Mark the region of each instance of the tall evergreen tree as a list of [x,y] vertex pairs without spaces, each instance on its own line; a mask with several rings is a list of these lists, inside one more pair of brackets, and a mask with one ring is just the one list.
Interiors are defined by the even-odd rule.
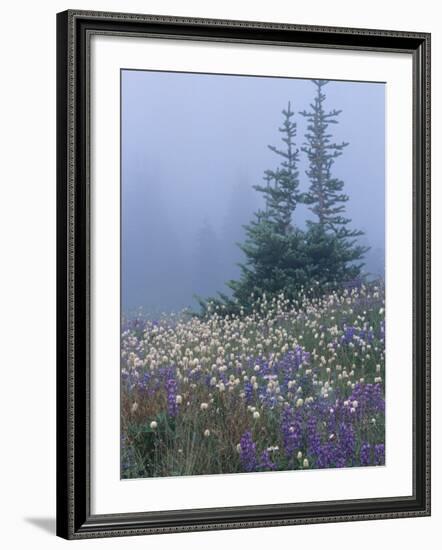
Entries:
[[310,111],[301,111],[300,114],[305,117],[308,123],[302,150],[307,156],[309,163],[306,173],[310,183],[308,191],[304,196],[304,201],[309,207],[315,217],[313,221],[308,221],[307,245],[310,250],[310,275],[319,283],[337,283],[359,276],[363,265],[361,261],[368,248],[358,244],[358,237],[364,235],[362,231],[349,228],[350,219],[345,216],[345,203],[350,199],[343,191],[344,181],[332,175],[332,169],[336,159],[343,154],[343,149],[349,145],[345,142],[334,143],[328,126],[338,123],[338,117],[342,110],[334,110],[326,111],[324,107],[326,96],[323,89],[329,80],[313,80],[316,92]]

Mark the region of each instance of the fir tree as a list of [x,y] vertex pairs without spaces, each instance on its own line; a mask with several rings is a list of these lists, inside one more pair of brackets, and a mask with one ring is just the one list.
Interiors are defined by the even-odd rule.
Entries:
[[281,234],[287,234],[292,229],[292,217],[300,198],[299,187],[299,173],[297,166],[299,159],[299,149],[297,149],[293,140],[296,136],[296,124],[292,119],[294,114],[289,101],[287,110],[282,111],[284,118],[283,125],[278,129],[282,136],[282,140],[284,144],[283,150],[271,145],[268,148],[283,159],[279,167],[275,170],[266,170],[264,178],[266,182],[266,186],[258,185],[253,186],[256,190],[264,195],[266,206],[266,214],[276,225],[275,230]]
[[302,151],[307,155],[309,167],[306,173],[310,183],[309,188],[303,198],[314,215],[314,220],[308,221],[307,244],[310,251],[309,271],[312,278],[321,283],[337,283],[359,276],[363,265],[361,261],[368,248],[358,244],[358,237],[364,235],[362,231],[349,228],[350,219],[345,216],[345,204],[350,198],[343,192],[344,184],[343,180],[333,176],[333,166],[336,159],[343,154],[343,149],[349,145],[345,142],[334,143],[328,126],[338,123],[339,110],[325,111],[324,104],[326,96],[323,90],[328,80],[313,80],[316,90],[316,94],[310,110],[299,113],[306,118],[308,124]]

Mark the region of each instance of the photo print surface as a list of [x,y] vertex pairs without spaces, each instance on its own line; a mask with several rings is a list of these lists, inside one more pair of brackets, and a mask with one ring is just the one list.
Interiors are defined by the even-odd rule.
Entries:
[[122,479],[355,467],[378,467],[385,464],[385,83],[133,70],[121,70],[121,475]]

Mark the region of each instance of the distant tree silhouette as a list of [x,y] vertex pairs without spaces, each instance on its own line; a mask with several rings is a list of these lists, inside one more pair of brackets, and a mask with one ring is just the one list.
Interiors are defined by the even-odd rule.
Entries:
[[196,242],[195,259],[193,265],[193,288],[196,295],[204,298],[217,291],[223,283],[222,268],[220,260],[220,244],[217,236],[213,228],[206,218],[197,233]]

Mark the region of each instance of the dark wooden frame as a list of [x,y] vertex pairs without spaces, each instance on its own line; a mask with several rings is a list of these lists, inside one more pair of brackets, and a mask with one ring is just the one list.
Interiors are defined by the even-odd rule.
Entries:
[[[422,33],[308,26],[255,22],[212,20],[159,16],[93,12],[70,10],[57,14],[57,344],[57,535],[68,539],[221,529],[422,516],[430,515],[430,34]],[[329,502],[182,510],[159,512],[124,513],[93,516],[90,512],[89,432],[90,410],[89,378],[90,374],[89,341],[90,336],[89,243],[89,92],[88,88],[89,42],[91,34],[147,35],[167,38],[234,42],[411,53],[413,58],[413,367],[413,456],[414,496]]]

